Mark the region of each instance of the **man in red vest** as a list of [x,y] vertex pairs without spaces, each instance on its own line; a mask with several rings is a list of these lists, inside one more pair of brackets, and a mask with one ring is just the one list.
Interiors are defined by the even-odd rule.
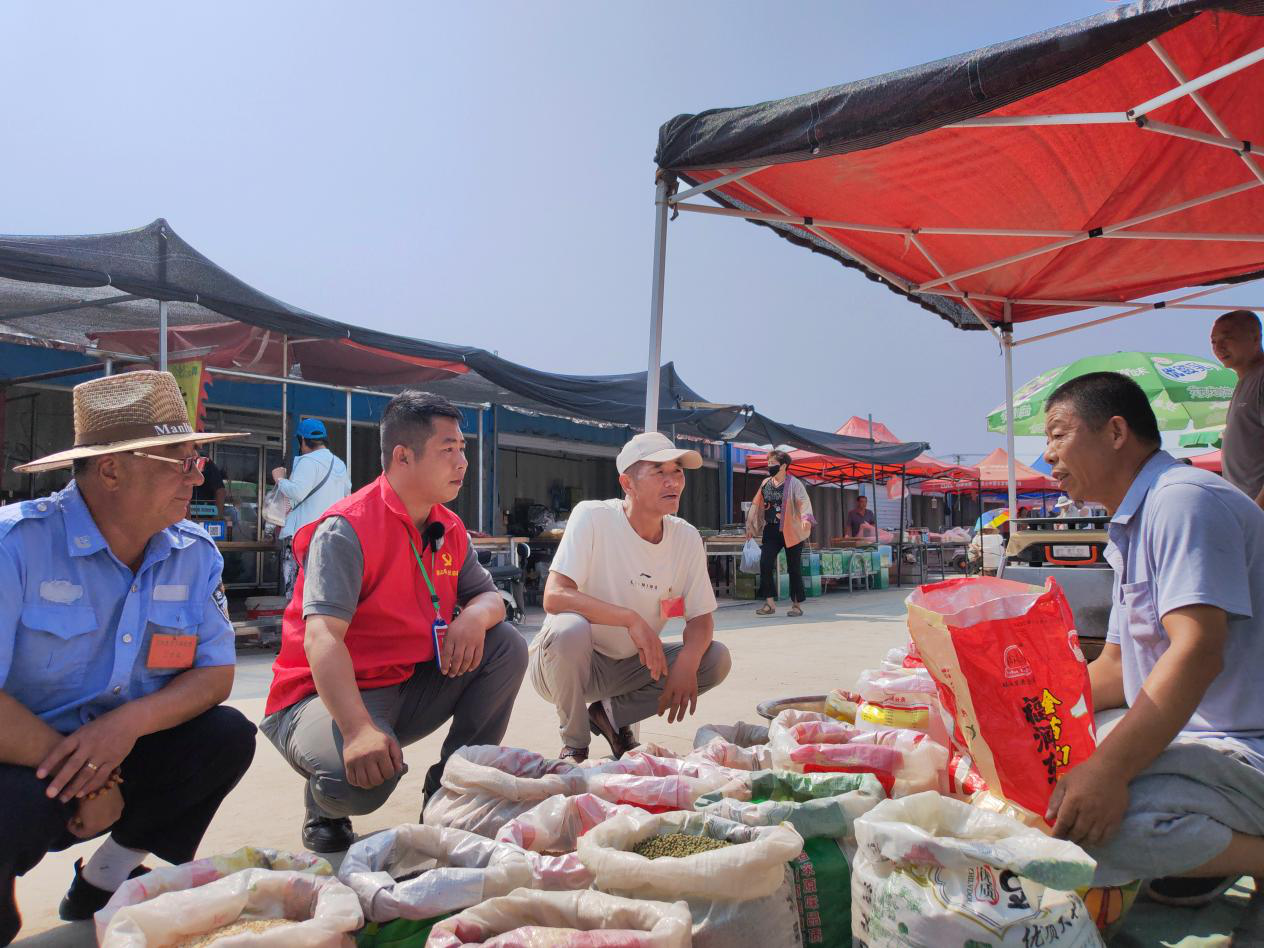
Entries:
[[429,769],[423,790],[427,798],[438,788],[447,757],[460,746],[501,743],[528,662],[525,640],[506,620],[502,601],[487,572],[478,562],[460,518],[444,505],[457,498],[467,467],[459,410],[442,397],[408,390],[389,401],[381,420],[382,476],[334,506],[294,536],[294,554],[301,567],[283,622],[282,643],[261,729],[306,781],[303,845],[316,852],[344,851],[354,839],[349,816],[370,813],[384,804],[406,769],[401,749],[452,721],[438,762]]

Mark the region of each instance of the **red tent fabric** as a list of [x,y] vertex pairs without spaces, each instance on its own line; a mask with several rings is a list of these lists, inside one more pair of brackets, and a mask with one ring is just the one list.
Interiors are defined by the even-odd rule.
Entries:
[[1153,0],[927,65],[776,102],[677,117],[660,130],[659,165],[695,185],[757,169],[707,192],[726,209],[682,201],[680,208],[746,217],[801,245],[834,257],[965,329],[983,328],[975,313],[999,323],[1010,309],[1013,323],[1140,298],[1185,287],[1254,278],[1264,271],[1264,161],[1253,156],[1251,145],[1264,140],[1264,15],[1258,3],[1202,0]]
[[[951,471],[954,465],[943,462],[924,452],[906,465],[906,473],[911,476],[922,476]],[[858,416],[853,416],[836,431],[837,434],[860,438],[871,438],[868,419],[862,419]],[[900,439],[883,423],[874,421],[872,437],[874,441],[893,443],[900,443]]]
[[[982,491],[1006,490],[1008,485],[1008,454],[1002,449],[998,448],[972,468],[964,469],[959,477],[939,479],[925,482],[922,486],[923,491],[939,493],[968,493]],[[1047,491],[1054,492],[1060,491],[1059,482],[1016,460],[1015,465],[1016,487],[1019,492]]]
[[1193,456],[1189,458],[1193,466],[1219,474],[1223,473],[1222,450],[1215,450],[1210,452]]
[[[337,385],[405,385],[450,378],[469,371],[464,363],[407,355],[371,347],[346,338],[330,339],[306,339],[292,340],[289,345],[289,366],[301,365],[303,379]],[[241,322],[227,322],[174,327],[168,333],[168,348],[176,358],[180,352],[197,353],[189,357],[203,358],[207,365],[278,377],[282,375],[282,333]],[[158,332],[155,328],[89,333],[89,337],[99,346],[110,351],[152,356],[158,351]]]

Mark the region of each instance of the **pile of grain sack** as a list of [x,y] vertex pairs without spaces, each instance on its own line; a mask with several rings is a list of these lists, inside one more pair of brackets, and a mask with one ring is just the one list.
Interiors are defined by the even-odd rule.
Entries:
[[[254,850],[152,873],[127,883],[97,918],[103,946],[174,946],[222,930],[223,945],[352,946],[699,946],[705,948],[832,946],[1101,945],[1098,929],[1078,890],[1090,885],[1095,865],[1082,849],[1048,836],[1035,791],[1049,785],[1041,740],[1056,719],[1054,777],[1064,757],[1085,755],[1075,682],[1084,665],[1057,590],[1012,585],[920,590],[909,598],[911,640],[817,711],[785,710],[766,727],[742,723],[702,727],[686,755],[649,745],[614,760],[575,765],[511,747],[463,747],[451,759],[421,824],[404,825],[355,842],[334,877],[323,860]],[[284,919],[288,924],[246,927],[243,919]],[[997,701],[1018,702],[1018,723],[1000,720],[1014,711]]]

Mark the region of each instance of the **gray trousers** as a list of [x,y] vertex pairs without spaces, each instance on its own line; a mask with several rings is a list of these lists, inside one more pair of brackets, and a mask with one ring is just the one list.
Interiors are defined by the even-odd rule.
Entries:
[[[655,715],[667,679],[661,677],[656,683],[637,657],[614,659],[593,651],[591,624],[579,614],[565,613],[549,617],[538,644],[532,647],[530,666],[532,682],[538,693],[557,707],[563,744],[576,749],[589,747],[590,731],[587,705],[598,700],[609,700],[613,710],[612,721],[616,728],[630,725]],[[701,660],[697,674],[699,693],[710,690],[726,678],[731,668],[731,654],[723,644],[713,641]],[[674,664],[684,644],[676,643],[663,646],[669,667]]]
[[1233,740],[1182,738],[1172,744],[1129,785],[1129,805],[1118,834],[1105,845],[1086,849],[1098,863],[1094,885],[1123,885],[1133,881],[1182,875],[1206,863],[1229,847],[1232,832],[1264,838],[1264,772],[1247,762],[1249,758]]
[[[375,725],[396,739],[403,748],[431,734],[450,719],[452,723],[442,747],[439,761],[429,769],[423,790],[427,797],[438,789],[446,760],[456,749],[468,745],[501,743],[527,666],[526,642],[514,626],[504,621],[487,632],[481,665],[457,678],[443,677],[432,660],[417,665],[412,677],[402,684],[360,692],[366,708]],[[314,694],[264,718],[259,727],[306,782],[305,800],[309,816],[343,817],[371,813],[386,803],[403,773],[372,789],[356,788],[347,782],[342,750],[344,738],[320,696]]]

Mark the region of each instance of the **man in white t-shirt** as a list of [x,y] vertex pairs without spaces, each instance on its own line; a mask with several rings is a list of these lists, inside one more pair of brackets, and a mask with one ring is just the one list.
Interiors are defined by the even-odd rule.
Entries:
[[[728,648],[713,640],[715,599],[706,565],[703,542],[697,529],[676,515],[685,484],[684,470],[701,468],[702,458],[696,451],[677,449],[665,435],[649,432],[632,438],[615,460],[625,498],[605,501],[587,501],[575,506],[551,567],[543,602],[548,617],[531,646],[530,672],[535,689],[558,709],[563,749],[559,757],[586,761],[591,731],[606,738],[616,759],[636,745],[630,726],[656,713],[675,723],[696,710],[697,696],[722,682],[732,666]],[[664,646],[659,635],[672,617],[684,619],[683,643]]]

